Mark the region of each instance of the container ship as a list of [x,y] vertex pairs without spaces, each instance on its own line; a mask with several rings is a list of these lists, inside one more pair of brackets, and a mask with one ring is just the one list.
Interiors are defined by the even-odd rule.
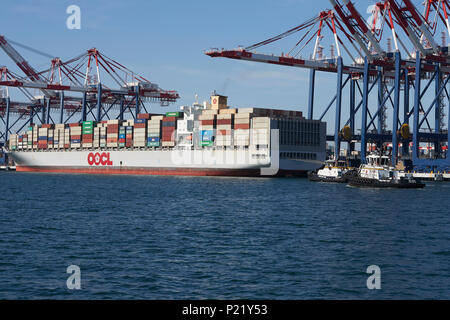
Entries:
[[306,176],[307,172],[319,168],[326,157],[326,122],[305,119],[299,111],[257,108],[232,108],[227,105],[227,97],[213,93],[211,102],[195,103],[191,106],[182,106],[180,111],[161,114],[142,113],[132,120],[83,121],[79,123],[30,125],[25,133],[11,135],[6,151],[15,163],[17,171],[104,174],[180,175],[197,176]]

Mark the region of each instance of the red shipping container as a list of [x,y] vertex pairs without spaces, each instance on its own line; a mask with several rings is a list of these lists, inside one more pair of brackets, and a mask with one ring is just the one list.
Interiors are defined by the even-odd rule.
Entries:
[[52,128],[52,124],[42,124],[42,126],[40,127],[45,128]]
[[70,148],[70,145],[68,144],[64,144],[64,148],[67,148],[65,149]]
[[144,123],[135,123],[134,126],[136,128],[146,128],[146,124]]
[[230,125],[232,124],[232,120],[230,119],[218,119],[217,122],[218,125]]
[[214,120],[201,120],[201,124],[204,125],[214,125]]
[[81,136],[79,135],[71,135],[70,137],[71,139],[80,140],[81,138]]
[[70,122],[69,127],[78,127],[81,125],[78,123],[71,123]]
[[147,113],[140,113],[142,114],[138,114],[137,117],[139,119],[150,119],[151,115]]
[[177,119],[177,117],[164,117],[162,121],[165,122],[175,122]]
[[250,129],[250,124],[235,124],[235,129]]

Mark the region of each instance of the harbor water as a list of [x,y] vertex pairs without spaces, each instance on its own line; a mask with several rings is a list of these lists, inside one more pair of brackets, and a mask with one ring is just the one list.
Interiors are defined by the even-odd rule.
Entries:
[[[339,184],[313,183],[305,179],[127,176],[70,175],[9,172],[0,172],[1,187],[0,200],[0,299],[417,299],[421,298],[450,299],[450,183],[431,182],[422,190],[361,189]],[[368,290],[366,267],[377,264],[381,271],[381,289]],[[81,271],[81,290],[69,290],[66,285],[69,265],[78,265]]]

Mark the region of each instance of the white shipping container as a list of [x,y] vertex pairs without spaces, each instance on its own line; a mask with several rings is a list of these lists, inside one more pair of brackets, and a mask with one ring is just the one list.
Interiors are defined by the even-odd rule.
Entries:
[[162,144],[163,147],[173,147],[175,146],[175,142],[173,141],[163,141]]
[[219,110],[219,114],[235,114],[237,113],[237,109],[233,108],[230,108],[226,109],[221,109]]
[[239,113],[235,114],[234,118],[237,119],[249,119],[251,118],[251,114],[249,113]]
[[202,111],[202,115],[215,115],[219,113],[219,110],[217,109],[205,109],[203,110]]
[[215,119],[215,115],[213,114],[207,114],[205,115],[201,115],[197,118],[200,120],[213,120]]
[[218,130],[232,130],[232,125],[217,125],[216,128]]
[[217,117],[218,120],[227,119],[232,119],[234,118],[233,114],[218,114]]
[[248,124],[250,123],[250,119],[248,118],[237,118],[234,120],[234,124]]

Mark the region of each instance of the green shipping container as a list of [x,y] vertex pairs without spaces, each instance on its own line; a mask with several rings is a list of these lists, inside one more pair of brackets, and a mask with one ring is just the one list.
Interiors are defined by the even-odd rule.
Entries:
[[201,141],[200,144],[200,146],[213,146],[214,144],[214,142],[212,141]]
[[125,147],[125,143],[119,143],[119,145],[118,143],[119,147]]
[[82,122],[82,124],[83,128],[85,126],[93,126],[94,125],[94,121],[86,121]]
[[180,112],[168,112],[164,115],[167,117],[178,117],[180,116]]
[[160,146],[160,142],[147,142],[147,146],[150,147],[158,147]]

